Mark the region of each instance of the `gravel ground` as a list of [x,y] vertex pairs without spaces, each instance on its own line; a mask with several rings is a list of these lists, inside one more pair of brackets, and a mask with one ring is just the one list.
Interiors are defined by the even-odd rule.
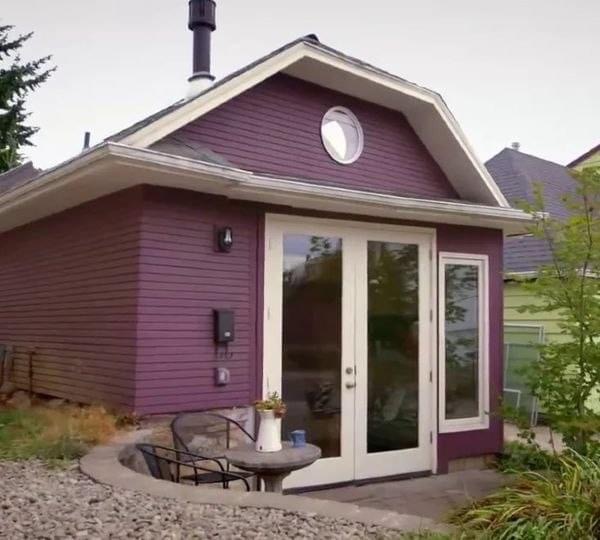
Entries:
[[180,539],[196,538],[251,539],[317,538],[322,539],[369,538],[383,539],[398,538],[398,533],[386,529],[309,515],[274,510],[191,504],[111,488],[96,483],[80,473],[76,464],[65,470],[48,469],[43,463],[32,461],[19,463],[0,461],[0,538],[21,539],[91,538]]

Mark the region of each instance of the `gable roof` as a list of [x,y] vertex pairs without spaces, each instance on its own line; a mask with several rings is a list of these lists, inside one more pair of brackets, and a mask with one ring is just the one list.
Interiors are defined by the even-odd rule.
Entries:
[[[195,98],[178,102],[168,108],[53,167],[0,193],[0,233],[117,191],[144,184],[191,190],[236,199],[303,209],[369,216],[500,229],[510,234],[520,234],[530,221],[530,216],[510,206],[485,168],[475,157],[462,132],[439,95],[324,46],[308,36],[296,41],[224,79]],[[463,199],[459,201],[434,200],[376,193],[330,186],[316,186],[303,178],[285,177],[236,168],[209,149],[195,148],[191,156],[175,155],[163,138],[175,130],[273,75],[279,72],[389,108],[401,111]]]
[[600,144],[598,144],[580,156],[578,157],[568,164],[568,167],[572,168],[584,162],[589,158],[595,154],[600,152]]
[[[506,148],[486,162],[486,167],[510,203],[514,205],[522,200],[533,202],[535,184],[542,184],[546,209],[552,217],[565,218],[570,214],[561,199],[564,194],[575,190],[575,184],[568,168],[559,164],[509,148]],[[507,238],[504,247],[504,270],[508,273],[527,273],[537,271],[538,267],[551,261],[550,251],[543,240],[530,236],[523,236],[512,238]]]
[[533,201],[535,184],[542,184],[545,204],[549,213],[554,217],[566,217],[568,213],[561,199],[564,194],[574,190],[574,183],[568,167],[509,148],[506,148],[486,162],[486,167],[509,202],[513,205],[520,200]]
[[485,168],[475,155],[464,134],[442,98],[438,93],[396,76],[322,44],[312,35],[293,41],[240,70],[222,79],[196,97],[179,101],[157,113],[112,136],[108,140],[142,148],[146,148],[173,132],[279,72],[402,112],[463,200],[484,204],[508,207],[508,203]]

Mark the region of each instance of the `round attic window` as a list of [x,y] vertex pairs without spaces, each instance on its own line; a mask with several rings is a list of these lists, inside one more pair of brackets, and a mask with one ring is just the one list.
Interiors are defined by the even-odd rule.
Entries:
[[321,123],[321,136],[324,147],[330,156],[339,163],[344,164],[348,164],[352,163],[358,159],[362,153],[364,141],[363,131],[359,121],[351,111],[343,107],[332,107],[324,116]]

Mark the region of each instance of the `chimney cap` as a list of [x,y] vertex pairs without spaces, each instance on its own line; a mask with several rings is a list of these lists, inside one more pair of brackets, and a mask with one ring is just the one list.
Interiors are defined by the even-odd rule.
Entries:
[[188,29],[193,30],[201,26],[207,26],[213,32],[216,28],[216,4],[215,0],[189,0],[189,10]]
[[521,146],[520,142],[519,142],[516,141],[511,143],[511,148],[514,150],[519,151]]
[[188,86],[187,99],[192,98],[202,92],[211,85],[215,78],[211,73],[211,34],[216,28],[216,4],[215,0],[189,0],[189,12],[188,27],[193,33],[193,65],[192,74],[188,81]]

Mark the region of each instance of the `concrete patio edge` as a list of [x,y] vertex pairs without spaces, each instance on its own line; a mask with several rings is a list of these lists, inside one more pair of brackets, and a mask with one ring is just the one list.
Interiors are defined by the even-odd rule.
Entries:
[[447,531],[448,527],[423,517],[358,506],[354,504],[305,497],[297,495],[281,495],[273,493],[254,492],[214,489],[178,484],[156,479],[134,471],[124,466],[119,460],[120,453],[129,446],[144,439],[149,433],[146,429],[121,435],[109,444],[95,447],[80,460],[80,468],[82,472],[97,482],[115,487],[143,493],[158,497],[164,497],[199,504],[270,508],[286,511],[312,514],[335,519],[344,519],[370,525],[376,525],[407,532],[426,530],[437,531]]

